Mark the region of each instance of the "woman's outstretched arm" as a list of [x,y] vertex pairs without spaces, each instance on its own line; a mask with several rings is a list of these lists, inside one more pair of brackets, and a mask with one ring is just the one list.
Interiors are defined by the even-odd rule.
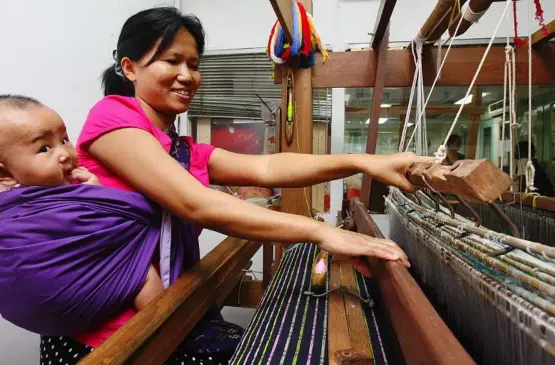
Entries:
[[351,263],[364,274],[368,274],[368,269],[364,261],[356,258],[362,256],[372,256],[392,260],[400,260],[408,266],[408,259],[402,250],[392,241],[378,239],[338,229],[306,217],[277,212],[256,206],[226,194],[204,187],[178,163],[166,153],[155,138],[143,130],[131,128],[126,128],[110,132],[96,139],[88,148],[90,154],[141,192],[184,220],[233,236],[262,241],[274,241],[287,243],[306,242],[318,244],[324,249]]
[[211,156],[209,163],[209,170],[211,179],[215,184],[237,186],[288,187],[302,187],[342,178],[361,172],[365,173],[386,184],[395,186],[407,191],[411,191],[415,189],[406,178],[405,174],[409,166],[414,162],[422,162],[433,161],[432,157],[419,157],[412,153],[403,153],[388,155],[353,154],[319,155],[288,153],[282,153],[270,155],[245,155],[233,153],[220,149],[216,149]]

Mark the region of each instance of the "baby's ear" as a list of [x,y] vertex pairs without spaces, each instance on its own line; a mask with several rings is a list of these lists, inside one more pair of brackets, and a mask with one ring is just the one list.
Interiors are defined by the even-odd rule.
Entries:
[[16,186],[18,183],[9,172],[6,168],[4,164],[0,163],[0,185],[10,188]]

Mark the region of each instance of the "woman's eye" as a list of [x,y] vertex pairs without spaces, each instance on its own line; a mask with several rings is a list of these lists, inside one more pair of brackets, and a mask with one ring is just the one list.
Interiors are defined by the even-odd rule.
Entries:
[[69,138],[66,137],[62,139],[62,144],[64,145],[69,143]]
[[50,151],[52,149],[50,148],[52,147],[48,146],[44,145],[46,146],[42,146],[39,151],[41,153],[45,153]]
[[166,60],[166,62],[171,63],[169,64],[176,65],[178,63],[177,60],[173,59],[169,59],[171,60]]

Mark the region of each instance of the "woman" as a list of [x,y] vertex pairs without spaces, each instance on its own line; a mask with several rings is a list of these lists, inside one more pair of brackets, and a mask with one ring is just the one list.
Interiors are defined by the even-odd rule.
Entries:
[[[207,187],[209,183],[222,185],[276,187],[301,187],[348,176],[362,171],[385,183],[409,190],[414,190],[404,176],[407,167],[418,159],[411,153],[387,156],[353,155],[320,156],[289,154],[254,156],[236,154],[178,137],[173,124],[177,114],[185,112],[201,83],[199,60],[204,48],[204,33],[198,18],[181,15],[175,8],[157,8],[140,12],[127,20],[122,29],[114,56],[116,64],[104,72],[103,81],[106,97],[91,109],[77,145],[81,165],[97,175],[103,185],[125,190],[135,190],[154,200],[171,214],[171,234],[187,235],[190,243],[187,248],[171,247],[185,250],[187,259],[183,269],[187,269],[199,260],[197,230],[191,227],[207,227],[230,235],[257,240],[289,243],[311,242],[351,263],[364,274],[369,275],[368,268],[360,256],[373,256],[390,260],[399,260],[408,266],[408,260],[403,251],[391,241],[377,239],[341,230],[305,217],[276,212],[258,207]],[[239,340],[242,330],[222,321],[217,311],[211,311],[169,362],[179,364],[200,361],[205,364],[227,362]],[[131,308],[109,323],[101,324],[96,331],[67,338],[44,338],[40,356],[75,362],[99,345],[135,313]]]

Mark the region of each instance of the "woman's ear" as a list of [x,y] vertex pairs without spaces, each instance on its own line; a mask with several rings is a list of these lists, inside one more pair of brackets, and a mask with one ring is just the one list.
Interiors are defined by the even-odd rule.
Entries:
[[0,163],[0,185],[2,185],[9,188],[16,186],[18,183],[9,172],[6,168],[4,164]]
[[135,64],[131,59],[127,57],[123,57],[120,62],[121,62],[121,67],[122,71],[127,79],[132,82],[136,80],[136,73]]

